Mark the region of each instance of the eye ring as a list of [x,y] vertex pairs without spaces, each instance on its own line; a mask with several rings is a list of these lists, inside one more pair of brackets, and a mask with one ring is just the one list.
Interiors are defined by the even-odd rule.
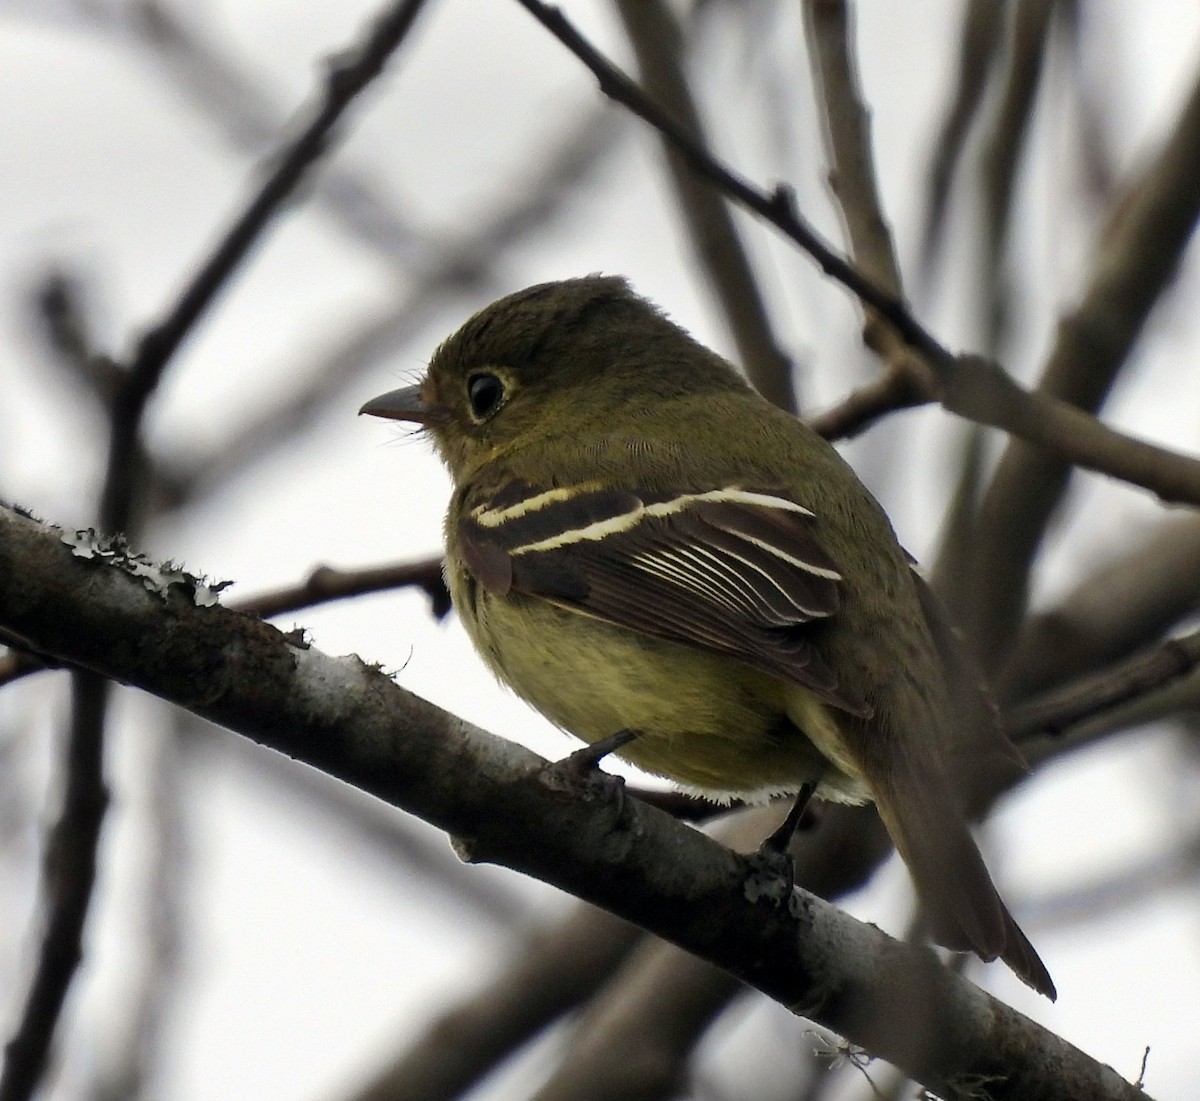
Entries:
[[494,374],[483,372],[471,374],[467,380],[467,394],[471,413],[476,420],[482,422],[495,413],[500,406],[505,396],[505,387],[503,381]]

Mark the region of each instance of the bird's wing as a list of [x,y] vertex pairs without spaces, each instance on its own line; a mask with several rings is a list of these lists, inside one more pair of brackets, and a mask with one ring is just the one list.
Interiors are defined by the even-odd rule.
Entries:
[[841,574],[814,534],[814,513],[776,491],[731,486],[697,492],[658,494],[579,486],[542,490],[527,486],[511,486],[483,501],[468,501],[456,531],[466,565],[478,582],[493,593],[527,593],[637,631],[725,655],[812,690],[827,704],[857,715],[868,716],[870,707],[842,684],[821,657],[806,626],[834,615],[839,609]]

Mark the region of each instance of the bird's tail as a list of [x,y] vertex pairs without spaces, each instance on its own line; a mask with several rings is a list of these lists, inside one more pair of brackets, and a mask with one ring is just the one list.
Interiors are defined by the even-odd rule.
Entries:
[[901,768],[890,768],[888,776],[872,778],[877,807],[888,831],[910,871],[934,941],[954,950],[973,952],[985,960],[1002,959],[1029,987],[1055,1001],[1057,993],[1049,972],[999,896],[949,783],[940,769]]

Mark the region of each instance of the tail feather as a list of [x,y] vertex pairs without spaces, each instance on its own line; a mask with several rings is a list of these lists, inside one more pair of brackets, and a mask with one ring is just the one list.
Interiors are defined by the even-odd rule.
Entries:
[[874,785],[877,806],[892,839],[910,871],[935,941],[954,950],[974,952],[985,960],[1002,959],[1020,979],[1036,991],[1055,1001],[1057,991],[1045,965],[1000,898],[948,784],[940,785],[925,777],[893,778]]

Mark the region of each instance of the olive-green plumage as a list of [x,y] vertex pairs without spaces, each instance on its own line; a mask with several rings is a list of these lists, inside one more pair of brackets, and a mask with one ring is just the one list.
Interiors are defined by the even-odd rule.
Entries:
[[916,883],[937,940],[988,959],[1001,957],[1032,987],[1054,997],[1050,976],[1000,900],[969,833],[953,779],[964,753],[1016,758],[998,731],[962,743],[916,576],[877,503],[833,448],[793,417],[763,401],[723,359],[693,340],[618,279],[597,276],[528,288],[481,310],[438,349],[420,386],[382,396],[363,411],[425,425],[456,484],[446,523],[448,578],[456,607],[480,653],[501,679],[561,727],[590,743],[627,729],[640,735],[618,752],[640,767],[706,794],[753,798],[793,791],[812,781],[824,797],[855,802],[873,798]]

